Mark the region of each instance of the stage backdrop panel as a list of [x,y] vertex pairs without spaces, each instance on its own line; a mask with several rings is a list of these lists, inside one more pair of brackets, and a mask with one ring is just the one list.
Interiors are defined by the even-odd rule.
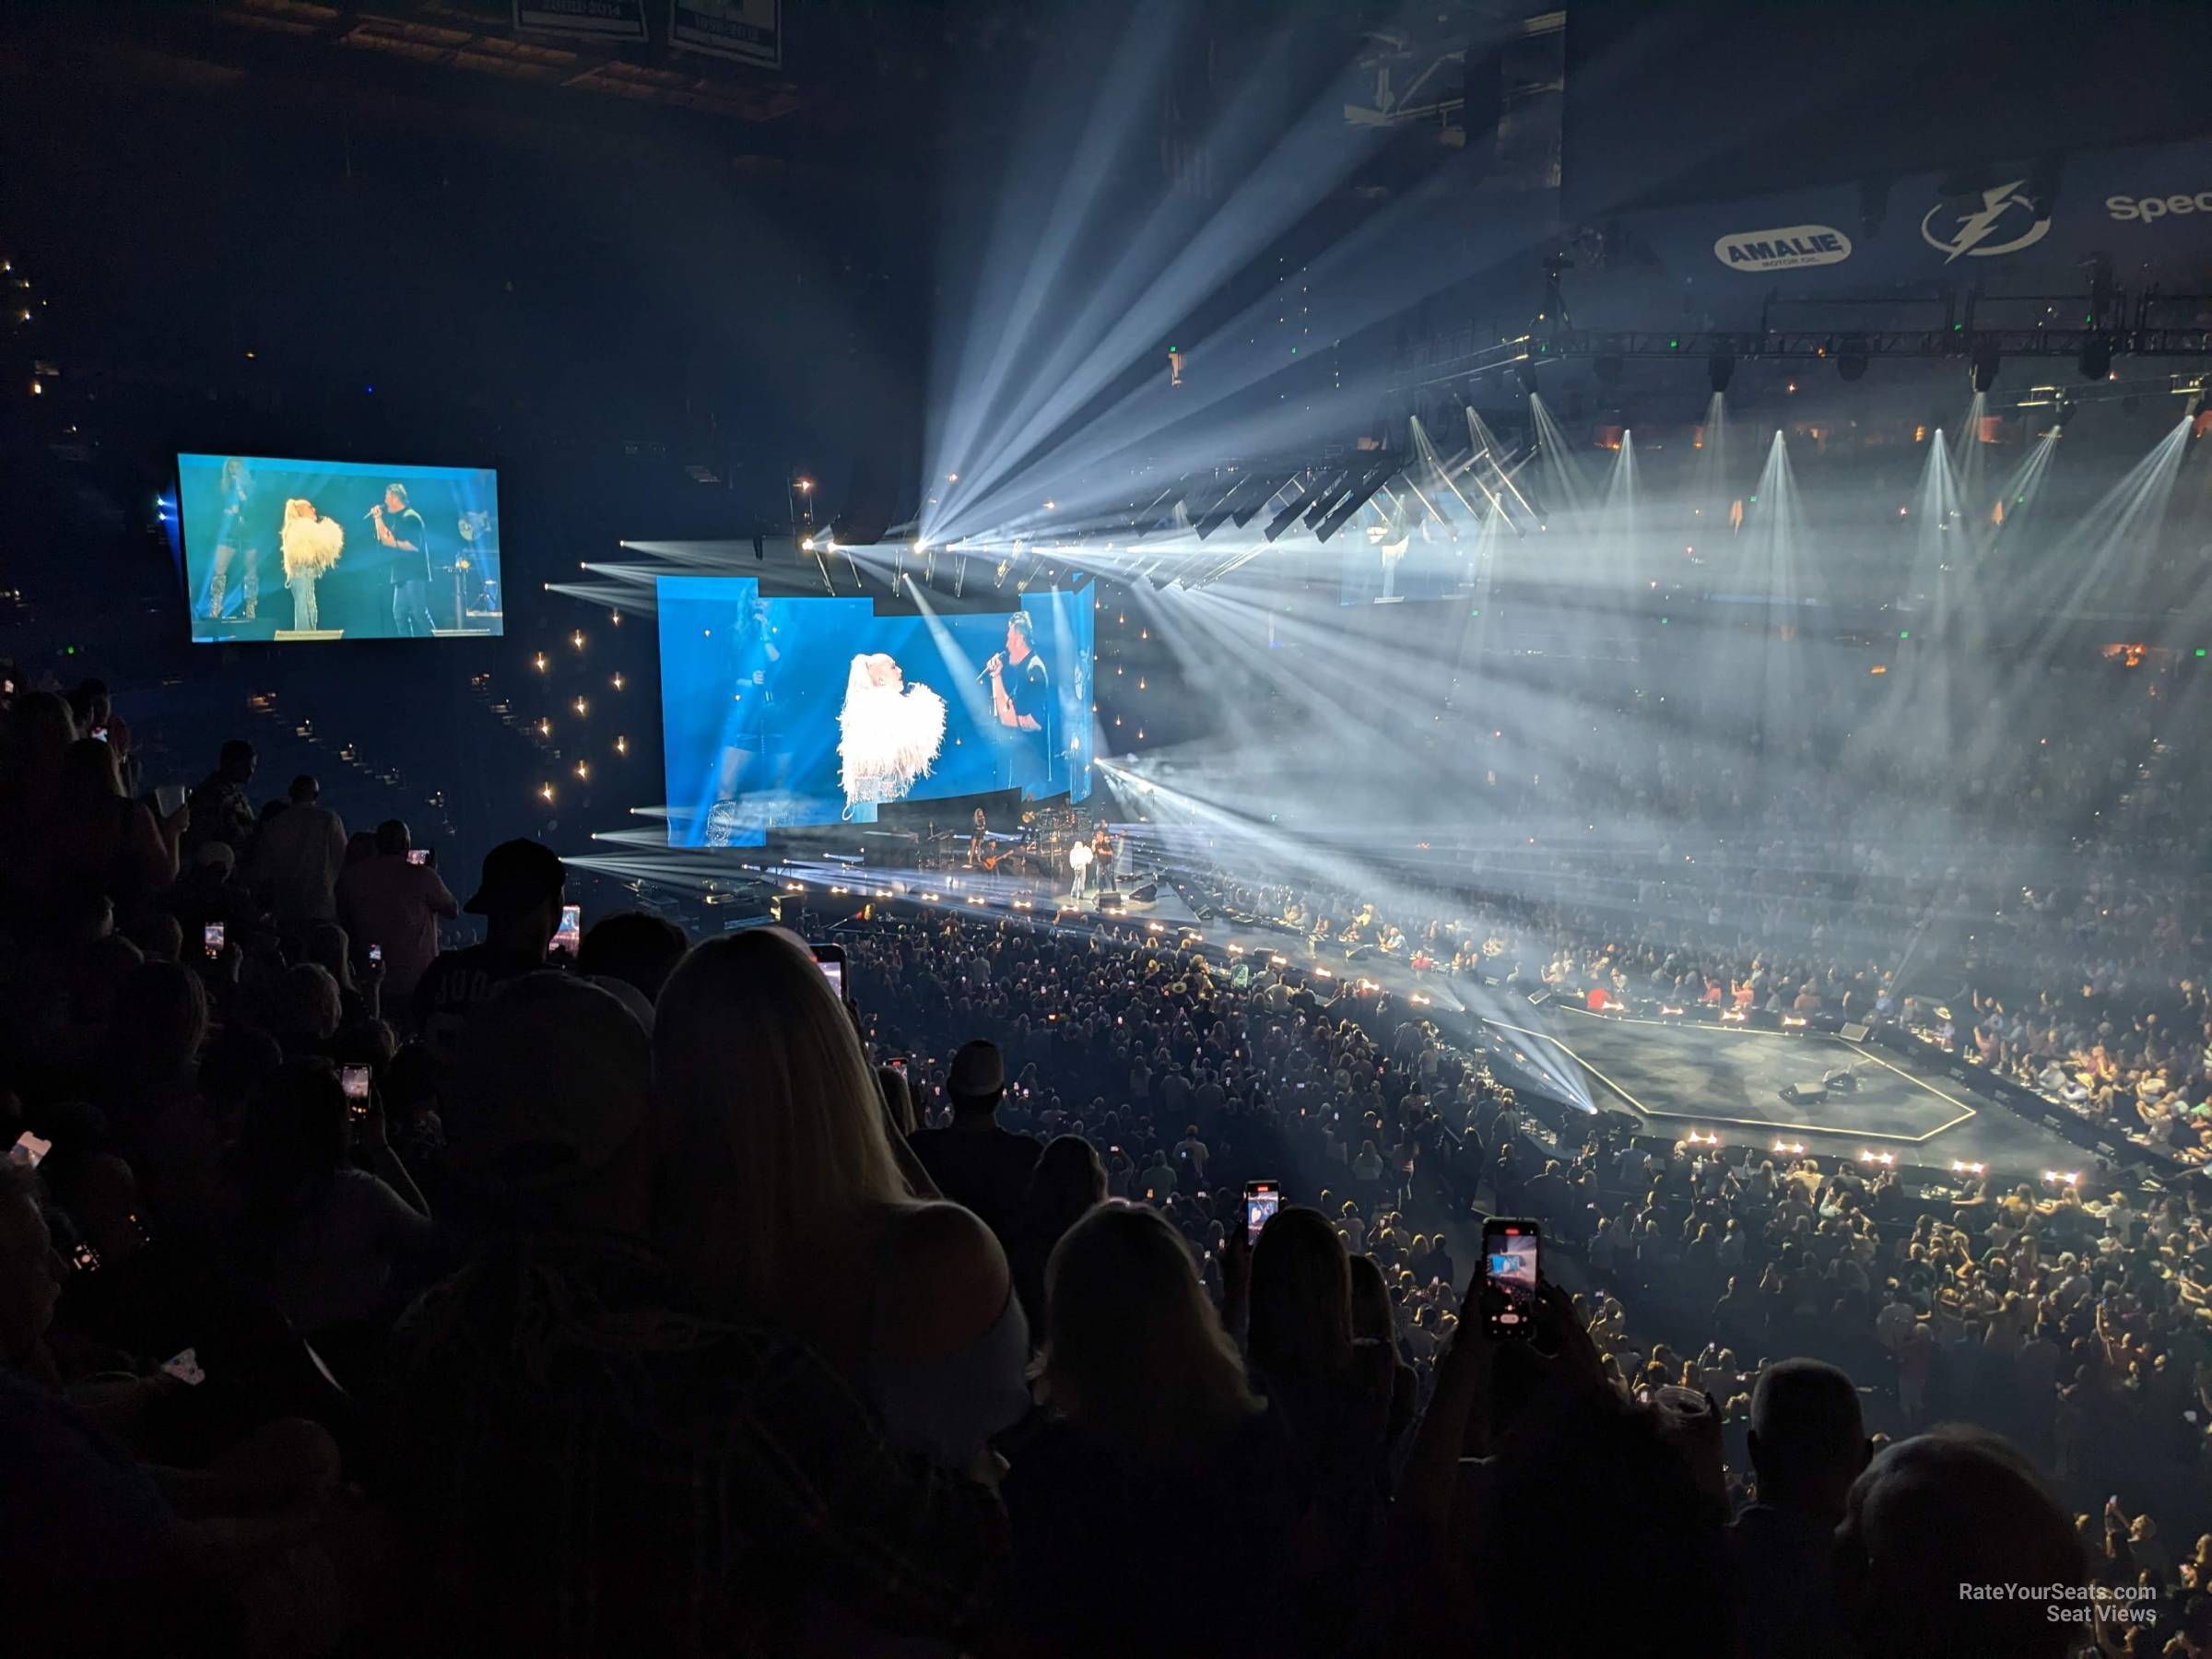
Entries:
[[[750,577],[664,577],[657,582],[665,772],[672,845],[759,845],[773,829],[876,820],[878,807],[892,801],[940,799],[1018,787],[1027,798],[1087,798],[1090,788],[1093,599],[1088,593],[1031,592],[1004,611],[940,616],[877,615],[870,598],[765,598]],[[986,666],[994,655],[1002,660],[997,697]]]
[[488,469],[181,453],[177,460],[186,596],[194,642],[278,641],[487,636],[503,632],[497,474]]

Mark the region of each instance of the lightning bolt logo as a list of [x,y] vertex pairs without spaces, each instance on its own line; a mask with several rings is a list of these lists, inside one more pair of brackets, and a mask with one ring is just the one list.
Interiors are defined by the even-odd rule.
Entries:
[[[2039,215],[2032,200],[2018,194],[2026,181],[2021,178],[1983,191],[1982,208],[1958,215],[1957,228],[1947,239],[1934,234],[1933,224],[1945,208],[1939,204],[1924,218],[1922,231],[1924,241],[1947,253],[1947,265],[1961,256],[1990,257],[2016,252],[2041,241],[2050,230],[2049,218]],[[2029,215],[2031,222],[2025,232],[2008,241],[1986,245],[2006,215],[2016,207]]]

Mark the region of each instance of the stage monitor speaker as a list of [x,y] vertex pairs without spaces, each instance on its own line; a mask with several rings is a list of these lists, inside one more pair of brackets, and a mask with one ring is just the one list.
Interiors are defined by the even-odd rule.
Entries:
[[1854,1042],[1861,1042],[1865,1041],[1869,1034],[1869,1027],[1862,1023],[1844,1024],[1841,1029],[1840,1034],[1844,1040]]
[[1155,903],[1158,899],[1158,883],[1149,881],[1131,889],[1126,896],[1131,902],[1146,903]]

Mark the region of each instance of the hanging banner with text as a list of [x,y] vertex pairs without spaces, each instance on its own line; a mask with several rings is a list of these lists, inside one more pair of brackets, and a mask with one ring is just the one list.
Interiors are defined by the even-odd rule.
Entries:
[[514,0],[513,18],[516,30],[590,37],[603,41],[642,41],[648,39],[645,11],[647,0]]
[[669,43],[680,49],[723,56],[760,67],[782,67],[781,0],[671,0]]
[[1761,197],[1628,213],[1605,222],[1606,269],[1585,275],[1573,290],[1577,324],[1586,327],[1632,326],[1652,316],[1653,293],[1667,294],[1667,313],[1723,327],[1756,320],[1766,300],[1925,294],[1939,285],[2024,295],[2086,294],[2090,266],[2100,265],[2130,291],[2159,283],[2170,293],[2200,294],[2212,272],[2212,144],[2183,143],[2110,149],[1983,167],[1967,175],[1919,174],[1862,186],[1844,182]]

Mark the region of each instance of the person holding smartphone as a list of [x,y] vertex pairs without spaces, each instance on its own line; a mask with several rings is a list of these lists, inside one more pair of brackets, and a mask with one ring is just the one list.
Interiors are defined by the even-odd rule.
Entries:
[[368,1323],[383,1309],[396,1263],[427,1250],[434,1234],[429,1205],[386,1138],[383,1114],[372,1097],[349,1102],[339,1073],[325,1062],[292,1061],[255,1095],[248,1109],[237,1146],[238,1218],[231,1243],[236,1259],[277,1309],[336,1367],[369,1338]]
[[381,822],[376,831],[376,855],[347,866],[339,877],[336,897],[341,919],[354,940],[377,942],[383,949],[383,990],[394,1006],[403,1006],[437,956],[440,922],[459,916],[460,904],[431,863],[416,861],[408,824],[396,818]]

